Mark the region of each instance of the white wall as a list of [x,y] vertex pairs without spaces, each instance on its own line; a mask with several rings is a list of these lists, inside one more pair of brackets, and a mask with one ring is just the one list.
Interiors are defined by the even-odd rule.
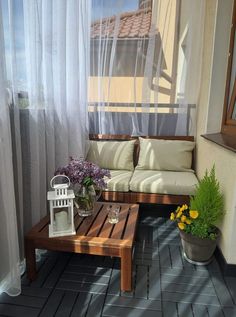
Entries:
[[236,264],[236,155],[235,153],[202,138],[200,135],[206,133],[220,132],[221,119],[222,115],[227,65],[227,61],[229,42],[233,0],[208,0],[206,4],[205,26],[204,39],[203,64],[202,79],[198,109],[197,132],[196,168],[199,179],[204,175],[205,169],[210,169],[214,163],[216,167],[216,174],[224,194],[226,214],[221,225],[222,235],[219,244],[225,258],[228,263]]

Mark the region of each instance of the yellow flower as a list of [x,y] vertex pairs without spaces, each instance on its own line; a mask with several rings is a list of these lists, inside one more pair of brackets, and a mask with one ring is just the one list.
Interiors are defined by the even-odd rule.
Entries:
[[176,218],[180,218],[182,215],[182,211],[180,209],[176,216]]
[[183,215],[181,217],[181,222],[185,223],[184,222],[186,221],[186,217],[187,216]]
[[175,218],[175,214],[172,212],[170,216],[170,220],[174,220]]
[[184,223],[180,222],[179,221],[178,226],[180,230],[184,230],[186,226]]
[[188,209],[188,205],[186,204],[183,205],[183,210],[187,210]]
[[186,219],[186,223],[189,224],[193,223],[192,222],[190,219]]
[[196,210],[190,210],[190,212],[189,213],[191,218],[196,219],[199,215],[198,211]]

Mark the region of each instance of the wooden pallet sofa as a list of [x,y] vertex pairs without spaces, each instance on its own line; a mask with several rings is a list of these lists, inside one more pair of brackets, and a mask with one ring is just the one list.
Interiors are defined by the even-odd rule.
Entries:
[[156,137],[132,137],[128,135],[90,135],[90,145],[87,157],[88,160],[93,162],[104,168],[110,169],[111,174],[111,178],[108,182],[107,189],[102,192],[102,200],[107,201],[131,203],[179,204],[189,203],[190,195],[194,194],[195,187],[198,181],[193,170],[194,137],[190,136]]

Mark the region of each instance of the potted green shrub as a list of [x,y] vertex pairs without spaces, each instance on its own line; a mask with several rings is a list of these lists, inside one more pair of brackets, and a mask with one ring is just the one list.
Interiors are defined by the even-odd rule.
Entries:
[[202,180],[200,180],[198,186],[197,184],[195,195],[190,198],[190,206],[184,205],[182,207],[178,207],[176,211],[171,214],[170,219],[177,222],[180,230],[180,234],[185,258],[191,263],[204,265],[209,263],[215,250],[219,234],[219,230],[216,226],[222,218],[224,214],[224,202],[222,192],[221,194],[219,183],[215,175],[215,167],[214,165],[210,172],[206,171]]

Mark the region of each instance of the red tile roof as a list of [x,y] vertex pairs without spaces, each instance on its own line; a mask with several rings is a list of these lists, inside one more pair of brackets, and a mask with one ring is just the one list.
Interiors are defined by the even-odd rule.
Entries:
[[[121,14],[120,19],[118,34],[118,38],[131,38],[148,37],[151,29],[151,21],[152,13],[151,9],[143,9],[132,12],[129,12]],[[112,17],[107,18],[93,22],[91,26],[91,38],[95,38],[104,37],[112,38],[114,36],[114,32],[116,17],[112,15]]]

